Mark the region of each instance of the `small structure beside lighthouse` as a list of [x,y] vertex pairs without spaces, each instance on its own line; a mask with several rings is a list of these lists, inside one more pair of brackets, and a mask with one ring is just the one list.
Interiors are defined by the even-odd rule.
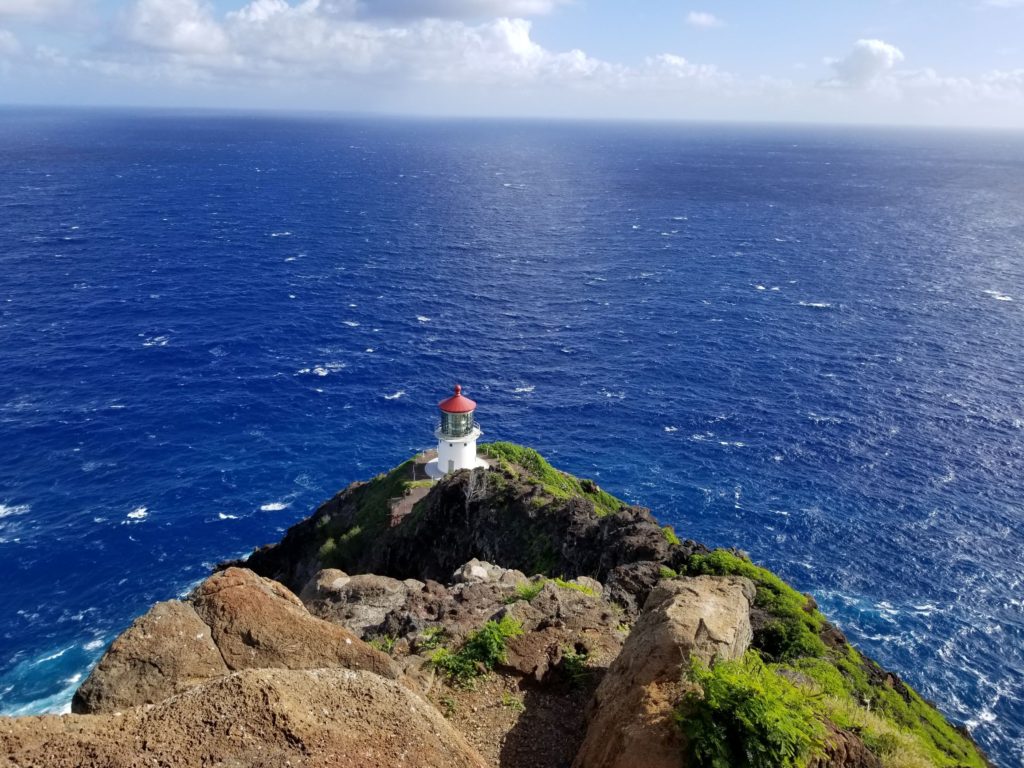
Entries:
[[482,433],[474,418],[476,403],[463,395],[461,385],[455,385],[454,395],[440,402],[441,420],[435,431],[435,436],[438,440],[437,457],[426,464],[425,469],[430,478],[439,479],[445,475],[463,469],[485,468],[488,464],[476,454],[477,440]]

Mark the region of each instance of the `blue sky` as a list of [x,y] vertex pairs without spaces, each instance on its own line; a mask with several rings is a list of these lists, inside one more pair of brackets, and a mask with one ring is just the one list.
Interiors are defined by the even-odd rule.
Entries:
[[797,1],[768,3],[581,0],[0,0],[0,103],[93,104],[335,110],[440,115],[493,115],[1004,126],[1024,129],[1024,0],[864,0],[860,2]]

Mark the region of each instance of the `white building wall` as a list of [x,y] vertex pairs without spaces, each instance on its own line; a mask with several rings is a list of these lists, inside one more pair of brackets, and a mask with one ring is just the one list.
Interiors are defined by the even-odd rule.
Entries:
[[438,446],[438,469],[444,473],[466,468],[474,468],[478,466],[476,454],[476,436],[467,436],[466,437],[450,440],[439,439]]

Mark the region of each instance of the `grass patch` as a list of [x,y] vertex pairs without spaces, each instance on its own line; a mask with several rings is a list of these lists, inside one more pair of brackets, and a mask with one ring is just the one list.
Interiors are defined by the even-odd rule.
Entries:
[[525,704],[518,698],[506,691],[502,696],[501,701],[501,705],[516,712],[521,712],[525,711]]
[[755,634],[755,647],[772,660],[778,661],[805,656],[818,657],[825,654],[826,648],[819,635],[824,626],[824,617],[816,610],[810,610],[806,596],[798,592],[773,573],[727,551],[719,549],[704,555],[695,553],[687,563],[687,575],[737,575],[749,578],[756,586],[755,605],[772,616],[774,620]]
[[540,580],[517,585],[513,595],[505,599],[505,603],[509,604],[520,601],[530,602],[541,592],[547,580],[545,579],[538,579]]
[[677,577],[678,575],[677,571],[667,566],[662,565],[659,569],[659,577],[662,579],[672,579]]
[[669,525],[664,525],[661,530],[663,536],[667,543],[673,546],[680,546],[681,542],[674,530],[673,526]]
[[588,498],[594,503],[595,512],[599,516],[615,513],[626,504],[600,488],[592,480],[582,480],[553,468],[536,450],[508,442],[496,442],[481,445],[479,449],[481,453],[494,461],[502,470],[514,475],[520,474],[516,468],[525,473],[528,480],[541,487],[546,496],[556,499],[567,499],[577,496]]
[[456,653],[446,648],[438,648],[431,657],[431,663],[454,684],[461,687],[471,687],[475,678],[493,669],[495,665],[503,662],[506,657],[506,644],[509,639],[521,635],[523,631],[520,622],[510,616],[505,616],[499,621],[490,620],[479,629],[469,634],[460,649]]
[[694,765],[709,768],[794,768],[805,765],[810,757],[821,749],[825,733],[824,727],[809,703],[807,695],[764,663],[756,652],[748,651],[741,660],[718,662],[709,668],[695,658],[691,662],[690,676],[700,691],[689,694],[677,714],[678,721],[686,736]]
[[431,485],[429,480],[412,480],[414,459],[410,459],[387,473],[383,473],[355,489],[353,499],[356,508],[353,523],[341,532],[332,521],[323,525],[325,539],[319,550],[319,556],[322,566],[346,569],[355,561],[367,541],[371,541],[386,529],[391,511],[391,500],[405,495],[411,488]]
[[569,581],[559,577],[549,579],[550,582],[555,584],[558,588],[573,590],[582,593],[591,597],[597,598],[598,594],[595,590],[585,585],[573,581]]

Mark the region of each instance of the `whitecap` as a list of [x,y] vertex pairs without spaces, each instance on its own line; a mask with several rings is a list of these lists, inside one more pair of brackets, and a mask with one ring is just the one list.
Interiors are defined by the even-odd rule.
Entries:
[[92,651],[97,650],[101,648],[105,645],[105,640],[102,638],[97,638],[88,642],[83,645],[83,649],[87,651]]
[[163,347],[169,343],[169,336],[165,335],[160,335],[158,336],[146,338],[143,343],[143,347],[152,347],[156,346]]
[[719,441],[719,445],[726,447],[734,447],[741,448],[746,446],[745,442],[737,441]]
[[275,232],[271,233],[270,237],[281,237],[290,236],[293,234],[289,231],[284,231],[280,232]]
[[431,318],[426,316],[420,315],[419,315],[415,318],[421,323],[426,323],[431,321]]
[[70,646],[46,656],[40,658],[31,663],[31,666],[36,666],[62,657],[67,651],[71,650],[74,646]]
[[82,673],[76,673],[71,676],[65,679],[64,682],[69,685],[73,685],[78,683],[82,678]]
[[372,348],[366,348],[365,351],[367,353],[374,353],[376,349]]
[[260,511],[271,512],[281,511],[287,508],[291,505],[291,502],[276,501],[264,504],[259,507]]
[[678,428],[674,426],[664,426],[663,428],[666,433],[673,433],[678,431]]
[[289,256],[291,257],[287,257],[283,260],[286,262],[293,262],[297,260],[297,256]]
[[147,507],[143,506],[139,506],[127,514],[126,517],[131,520],[140,520],[145,519],[148,515],[148,511]]
[[218,513],[218,519],[223,521],[224,520],[231,520],[238,519],[237,515],[233,515],[224,513]]
[[394,393],[384,395],[384,399],[389,400],[395,400],[405,396],[406,392],[401,390]]
[[345,320],[347,321],[343,321],[343,324],[349,327],[359,327],[360,323],[350,320]]
[[535,385],[531,385],[527,386],[516,387],[513,391],[515,393],[532,393],[535,389]]
[[127,406],[123,404],[114,403],[116,404],[111,404],[107,407],[112,410],[118,410],[125,409]]
[[0,518],[11,516],[24,514],[30,511],[30,505],[26,504],[16,505],[12,505],[0,504]]
[[765,289],[767,288],[763,285],[759,284],[755,286],[756,290],[761,291],[767,290]]
[[811,308],[822,309],[832,308],[832,303],[820,302],[808,302],[800,301],[798,305]]
[[998,291],[992,290],[984,290],[983,293],[998,301],[1004,301],[1008,302],[1013,300],[1011,296],[1002,293]]

